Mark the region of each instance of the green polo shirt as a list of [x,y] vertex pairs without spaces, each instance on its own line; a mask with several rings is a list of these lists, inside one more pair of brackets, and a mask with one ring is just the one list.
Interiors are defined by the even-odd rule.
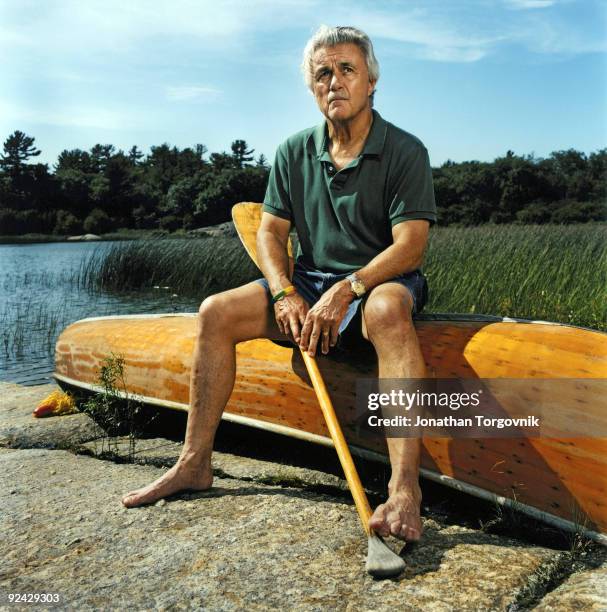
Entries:
[[336,171],[328,151],[328,135],[326,122],[293,135],[278,147],[264,200],[263,211],[291,221],[297,232],[299,240],[298,256],[309,266],[327,272],[339,273],[357,271],[393,243],[391,228],[398,223],[414,219],[426,219],[432,224],[437,220],[431,169],[427,149],[418,138],[386,121],[374,109],[372,125],[361,154],[340,171]]

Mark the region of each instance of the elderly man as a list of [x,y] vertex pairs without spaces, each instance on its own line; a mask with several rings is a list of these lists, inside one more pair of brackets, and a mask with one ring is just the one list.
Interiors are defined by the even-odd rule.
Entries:
[[[265,278],[206,299],[200,307],[190,389],[190,409],[184,446],[177,464],[151,485],[127,494],[122,501],[127,508],[145,504],[185,489],[203,490],[212,485],[211,453],[216,430],[235,381],[235,344],[255,338],[289,339],[313,355],[360,334],[372,344],[377,354],[380,378],[423,378],[427,374],[411,317],[424,306],[426,283],[420,270],[430,225],[437,219],[428,152],[419,139],[385,121],[372,107],[379,69],[370,39],[358,29],[321,27],[309,41],[304,52],[304,76],[325,119],[320,126],[297,133],[280,145],[272,168],[257,239],[258,258]],[[376,508],[369,525],[381,535],[416,541],[421,536],[419,472],[420,439],[387,439],[392,472],[387,501]],[[286,245],[292,224],[297,231],[301,248],[290,280]]]

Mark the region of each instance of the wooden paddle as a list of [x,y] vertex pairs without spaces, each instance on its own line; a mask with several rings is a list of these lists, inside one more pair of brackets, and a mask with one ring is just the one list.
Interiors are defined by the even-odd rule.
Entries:
[[[375,577],[388,577],[400,574],[406,566],[403,559],[394,553],[368,525],[372,512],[346,441],[315,358],[302,351],[302,356],[312,383],[351,492],[363,527],[368,536],[368,553],[366,561],[366,571]],[[261,204],[247,202],[234,205],[232,215],[236,230],[246,251],[257,266],[256,237],[261,220]],[[288,249],[290,268],[292,274],[292,246],[289,240]]]

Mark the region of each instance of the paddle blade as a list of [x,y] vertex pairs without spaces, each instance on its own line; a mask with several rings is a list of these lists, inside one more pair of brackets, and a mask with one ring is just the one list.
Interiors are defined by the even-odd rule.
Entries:
[[[242,202],[233,206],[232,211],[232,216],[235,228],[240,239],[245,249],[255,264],[259,267],[258,263],[256,242],[257,232],[261,224],[262,212],[262,204],[247,202]],[[293,250],[291,240],[289,239],[287,247],[290,269],[290,275],[292,275],[293,263]]]
[[405,563],[403,559],[395,553],[385,544],[381,538],[376,535],[370,535],[368,539],[368,553],[366,561],[366,571],[371,575],[377,578],[385,578],[399,575],[405,568]]
[[245,249],[255,264],[257,265],[256,236],[261,222],[262,204],[247,202],[242,202],[232,207],[232,216],[237,233]]

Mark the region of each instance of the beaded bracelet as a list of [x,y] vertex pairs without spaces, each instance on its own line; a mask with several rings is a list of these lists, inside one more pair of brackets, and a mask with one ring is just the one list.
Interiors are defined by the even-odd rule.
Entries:
[[272,303],[275,303],[283,298],[296,292],[296,291],[295,287],[291,285],[283,289],[275,295],[272,298]]

